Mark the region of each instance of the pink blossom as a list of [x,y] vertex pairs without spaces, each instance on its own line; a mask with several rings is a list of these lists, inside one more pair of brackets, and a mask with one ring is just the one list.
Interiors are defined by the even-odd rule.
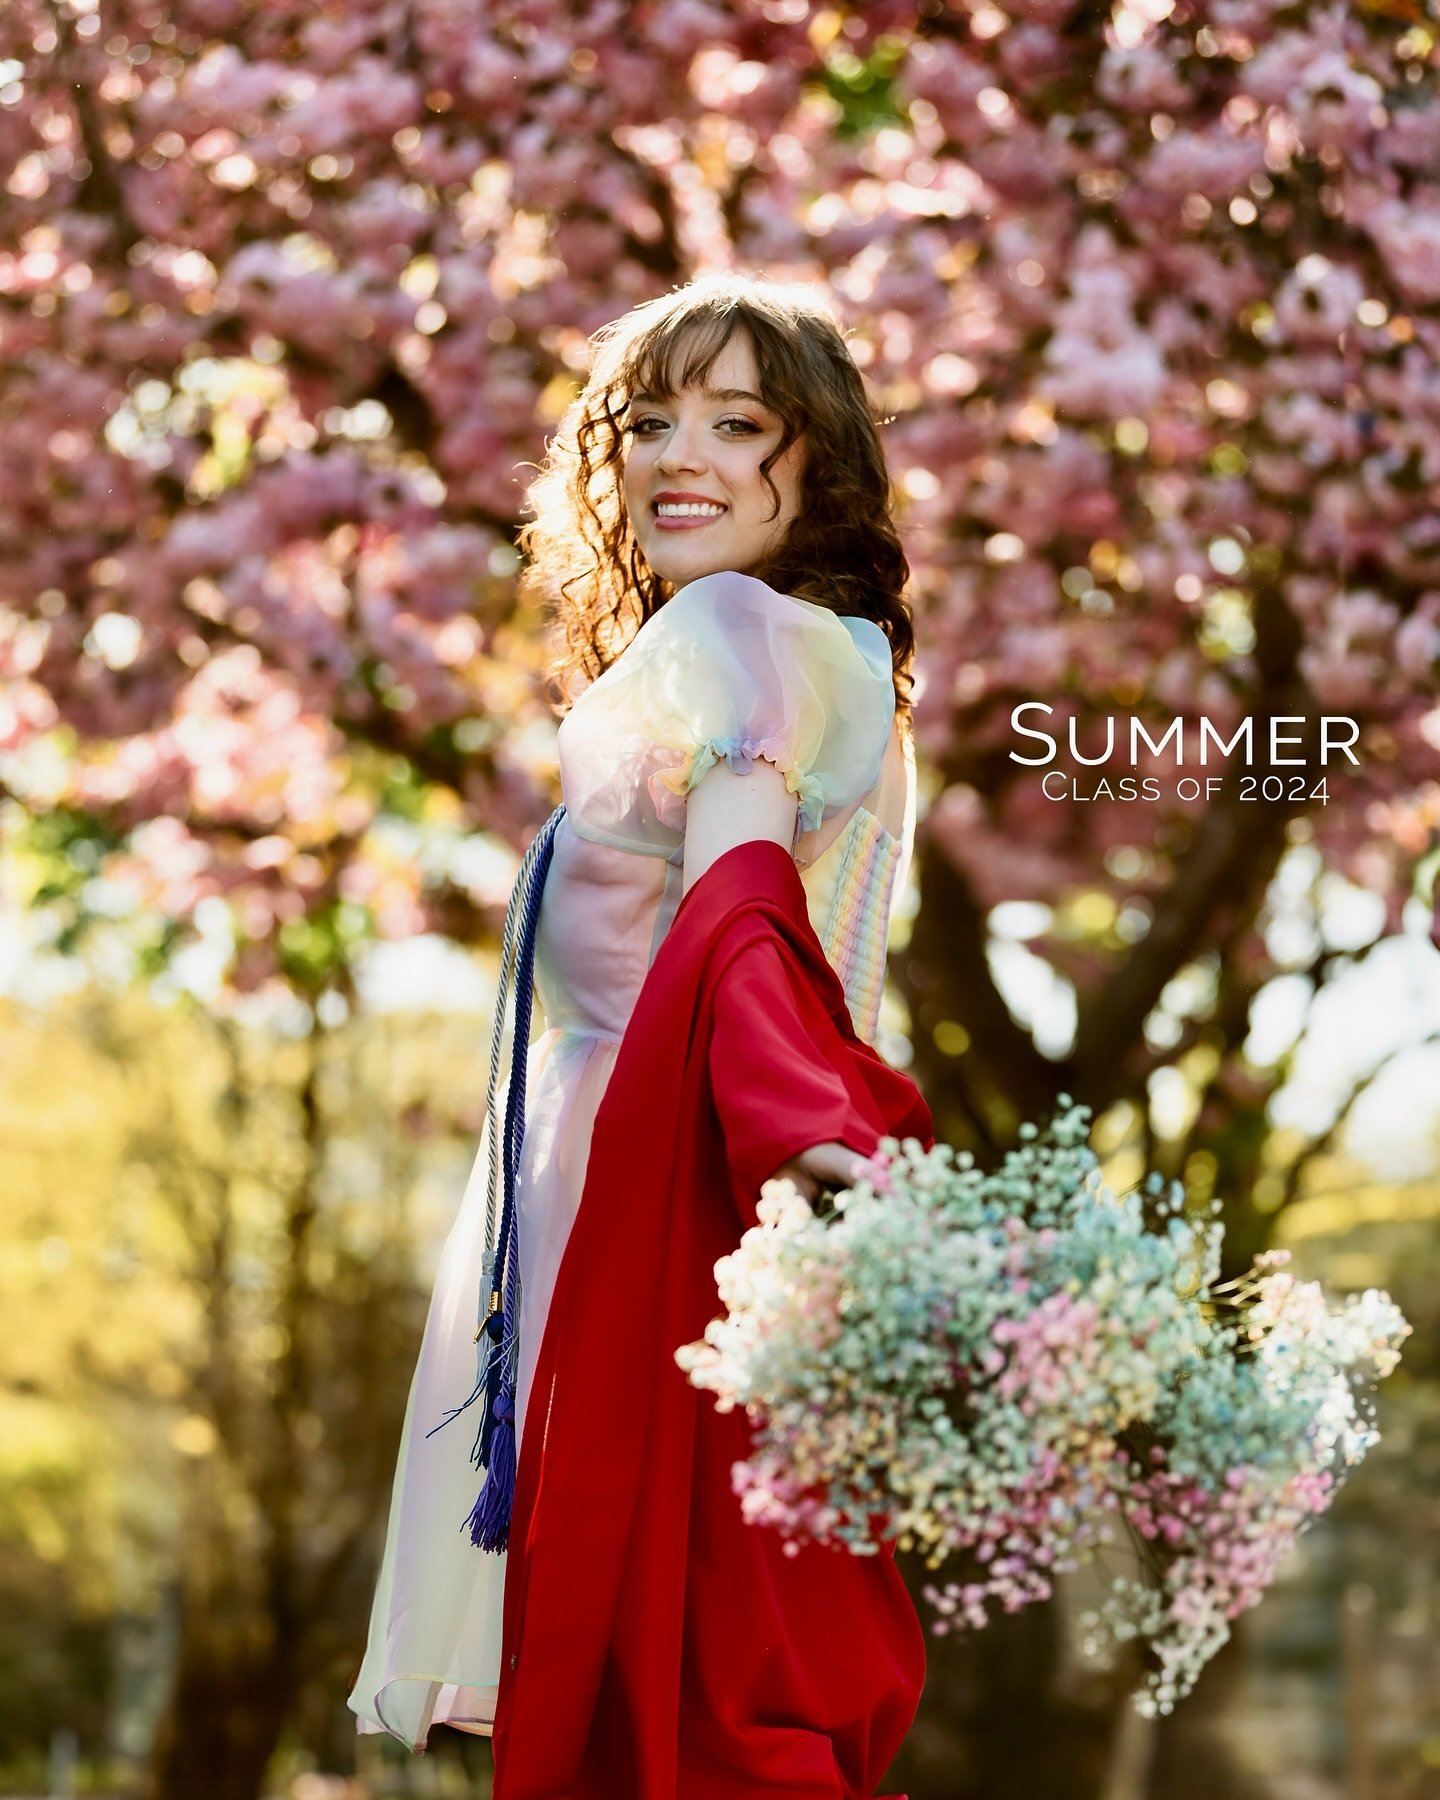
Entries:
[[477,31],[469,43],[460,80],[461,88],[468,98],[488,108],[494,108],[498,118],[514,117],[521,111],[528,96],[528,74],[524,58],[504,44]]
[[1393,112],[1380,147],[1387,162],[1410,170],[1422,176],[1440,166],[1440,114],[1432,107],[1399,109]]
[[915,45],[906,61],[903,78],[906,93],[933,104],[947,133],[963,145],[977,139],[987,130],[977,104],[980,93],[992,83],[984,64],[952,39],[939,38]]
[[1385,120],[1382,85],[1372,76],[1354,67],[1341,49],[1329,49],[1317,57],[1306,68],[1298,90],[1290,98],[1290,108],[1307,148],[1327,143],[1350,153],[1371,137]]
[[1157,191],[1174,197],[1196,192],[1212,202],[1225,201],[1245,187],[1248,181],[1264,169],[1263,146],[1255,139],[1218,136],[1196,130],[1179,131],[1152,149],[1140,172],[1145,185]]
[[1316,274],[1294,270],[1285,280],[1274,298],[1274,314],[1285,332],[1298,344],[1332,344],[1342,331],[1355,325],[1355,309],[1364,298],[1366,283],[1354,268],[1326,263],[1322,256],[1308,259],[1321,266]]
[[1069,66],[1070,48],[1063,38],[1046,22],[1032,21],[1019,23],[1002,34],[999,43],[1000,64],[1008,81],[1021,89],[1039,85],[1053,78]]
[[1430,305],[1440,299],[1440,194],[1430,190],[1408,203],[1395,199],[1375,207],[1364,222],[1392,275],[1411,301]]
[[1142,417],[1157,407],[1166,385],[1166,370],[1157,344],[1136,328],[1133,338],[1112,345],[1100,343],[1080,330],[1060,328],[1045,351],[1049,370],[1043,386],[1059,412],[1078,419]]
[[1419,682],[1435,678],[1440,660],[1440,591],[1424,595],[1415,612],[1401,623],[1395,633],[1394,650],[1397,664],[1406,678]]
[[[340,818],[348,737],[421,756],[475,826],[523,839],[547,801],[528,761],[436,758],[437,728],[491,706],[493,630],[515,605],[504,553],[584,335],[712,262],[828,280],[866,363],[891,471],[914,485],[902,508],[920,645],[919,748],[948,778],[921,830],[984,902],[1061,894],[1088,880],[1127,828],[1119,813],[1053,808],[1006,765],[1008,696],[1064,691],[1082,720],[1123,691],[1177,711],[1248,706],[1254,664],[1203,636],[1218,580],[1207,546],[1222,535],[1264,547],[1305,638],[1301,677],[1385,730],[1396,753],[1311,818],[1321,852],[1386,890],[1409,890],[1396,845],[1423,831],[1432,751],[1418,725],[1432,705],[1440,438],[1440,204],[1433,69],[1395,57],[1391,22],[1337,6],[1293,18],[1268,0],[1207,0],[1119,46],[1112,22],[1059,0],[1003,6],[993,36],[934,34],[899,0],[861,9],[829,45],[809,20],[691,0],[632,19],[617,0],[579,10],[523,5],[502,30],[476,0],[415,0],[403,57],[390,46],[385,6],[252,8],[195,0],[192,38],[142,62],[77,43],[97,131],[114,149],[115,206],[80,205],[72,95],[41,70],[0,114],[0,160],[14,170],[0,242],[1,363],[11,407],[0,443],[0,644],[12,619],[47,627],[39,662],[9,672],[7,742],[26,741],[60,719],[78,738],[64,793],[137,824],[211,801],[279,836]],[[239,646],[300,709],[276,734],[308,775],[293,787],[230,735],[259,729],[259,701],[216,697],[204,669]],[[818,95],[838,57],[865,57],[887,32],[900,48],[885,134],[840,134]],[[236,861],[196,822],[208,874],[154,893],[254,892],[262,932],[301,891]],[[83,649],[91,621],[110,606],[143,627],[135,663],[115,671]],[[1060,49],[1096,74],[1081,114],[1056,109]],[[502,686],[525,743],[550,716],[528,680]],[[1094,553],[1104,623],[1059,583]],[[1360,620],[1342,574],[1355,567],[1396,619]],[[387,921],[425,916],[402,880]],[[273,973],[257,941],[241,978]],[[213,756],[184,748],[213,722]],[[1158,843],[1174,807],[1145,815]],[[18,31],[39,12],[15,0]]]
[[1096,83],[1099,94],[1111,105],[1126,111],[1148,114],[1157,110],[1177,109],[1183,105],[1188,91],[1171,55],[1158,44],[1148,43],[1132,48],[1108,47],[1102,58]]

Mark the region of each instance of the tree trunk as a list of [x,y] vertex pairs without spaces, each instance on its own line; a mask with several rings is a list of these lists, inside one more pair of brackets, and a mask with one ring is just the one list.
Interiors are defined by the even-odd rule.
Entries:
[[182,1622],[176,1680],[152,1758],[150,1796],[155,1800],[254,1800],[263,1790],[267,1767],[278,1743],[294,1698],[287,1652],[269,1653],[262,1643],[251,1654],[213,1641],[208,1621]]
[[1159,1800],[1213,1800],[1214,1795],[1224,1795],[1226,1800],[1265,1800],[1272,1790],[1264,1778],[1246,1770],[1219,1728],[1233,1709],[1236,1692],[1246,1671],[1246,1621],[1240,1618],[1232,1626],[1232,1634],[1204,1670],[1192,1693],[1180,1702],[1173,1713],[1157,1721],[1147,1793]]
[[[1061,1666],[1065,1651],[1065,1614],[1059,1605],[1046,1601],[1012,1614],[997,1613],[983,1631],[929,1638],[926,1688],[916,1722],[881,1789],[906,1792],[910,1800],[1033,1800],[1036,1795],[1064,1795],[1066,1800],[1101,1800],[1115,1703],[1107,1692],[1081,1698],[1062,1691]],[[927,1629],[936,1615],[920,1595],[923,1584],[944,1580],[926,1569],[921,1557],[898,1556]]]
[[[307,1622],[298,1544],[305,1464],[298,1428],[310,1398],[309,1326],[315,1297],[309,1264],[324,1130],[316,1097],[322,1040],[316,1033],[296,1095],[302,1156],[279,1213],[284,1245],[272,1311],[286,1344],[270,1381],[247,1380],[237,1335],[234,1272],[234,1191],[218,1181],[212,1243],[201,1249],[209,1334],[195,1399],[216,1431],[216,1447],[198,1462],[186,1513],[180,1571],[182,1589],[175,1671],[151,1761],[152,1800],[257,1800],[269,1762],[294,1707],[305,1654],[300,1639]],[[248,1092],[236,1042],[230,1035],[231,1081],[226,1101],[232,1124],[251,1124]]]

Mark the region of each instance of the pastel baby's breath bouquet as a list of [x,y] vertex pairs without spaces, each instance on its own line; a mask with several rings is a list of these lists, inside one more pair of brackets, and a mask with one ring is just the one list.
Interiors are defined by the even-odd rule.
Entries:
[[756,1226],[715,1269],[728,1314],[675,1356],[695,1387],[715,1393],[720,1411],[743,1405],[754,1423],[754,1452],[732,1474],[747,1519],[780,1530],[792,1555],[807,1540],[874,1555],[881,1540],[921,1552],[932,1569],[959,1555],[968,1578],[925,1588],[937,1631],[983,1627],[990,1602],[1012,1611],[1050,1594],[1055,1573],[1070,1570],[1124,1533],[1138,1552],[1139,1578],[1116,1576],[1102,1609],[1085,1616],[1088,1648],[1137,1640],[1152,1653],[1136,1703],[1143,1713],[1169,1712],[1229,1634],[1229,1621],[1259,1600],[1298,1533],[1329,1504],[1343,1475],[1375,1440],[1373,1384],[1392,1370],[1410,1327],[1386,1294],[1372,1289],[1337,1307],[1285,1270],[1286,1251],[1267,1252],[1241,1281],[1221,1285],[1219,1202],[1202,1218],[1187,1215],[1182,1188],[1155,1175],[1122,1197],[1104,1187],[1088,1141],[1090,1110],[1060,1096],[1060,1111],[1044,1130],[1028,1124],[998,1170],[982,1173],[968,1153],[889,1138],[821,1217],[787,1180],[766,1183]]

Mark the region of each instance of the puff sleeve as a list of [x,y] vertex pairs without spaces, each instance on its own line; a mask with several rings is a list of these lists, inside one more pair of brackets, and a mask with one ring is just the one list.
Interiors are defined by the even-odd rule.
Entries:
[[889,640],[874,621],[837,615],[824,606],[776,591],[752,576],[722,571],[685,585],[641,627],[620,658],[579,696],[558,732],[561,776],[569,821],[581,834],[614,846],[678,859],[683,853],[686,796],[722,756],[738,772],[762,756],[780,768],[798,801],[796,839],[867,795],[878,780],[895,713]]

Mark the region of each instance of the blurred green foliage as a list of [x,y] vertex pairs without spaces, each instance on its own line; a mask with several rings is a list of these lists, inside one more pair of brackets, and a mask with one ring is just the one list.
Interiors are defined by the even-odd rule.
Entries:
[[903,123],[905,118],[895,86],[895,76],[903,59],[906,46],[900,38],[881,35],[868,55],[862,58],[841,44],[830,49],[823,62],[822,87],[839,108],[834,134],[841,139],[863,138],[888,125]]
[[[473,1156],[487,1072],[480,1020],[472,1016],[354,1018],[332,1031],[240,1027],[191,1007],[87,988],[38,1012],[0,1003],[0,1128],[6,1147],[7,1230],[0,1262],[0,1560],[0,1779],[33,1783],[54,1731],[74,1729],[87,1755],[128,1758],[178,1756],[177,1710],[206,1718],[200,1753],[239,1770],[239,1786],[208,1780],[207,1796],[242,1791],[245,1766],[297,1754],[296,1732],[354,1760],[352,1721],[342,1702],[359,1655],[395,1447],[433,1264]],[[172,1767],[160,1791],[202,1792]]]

